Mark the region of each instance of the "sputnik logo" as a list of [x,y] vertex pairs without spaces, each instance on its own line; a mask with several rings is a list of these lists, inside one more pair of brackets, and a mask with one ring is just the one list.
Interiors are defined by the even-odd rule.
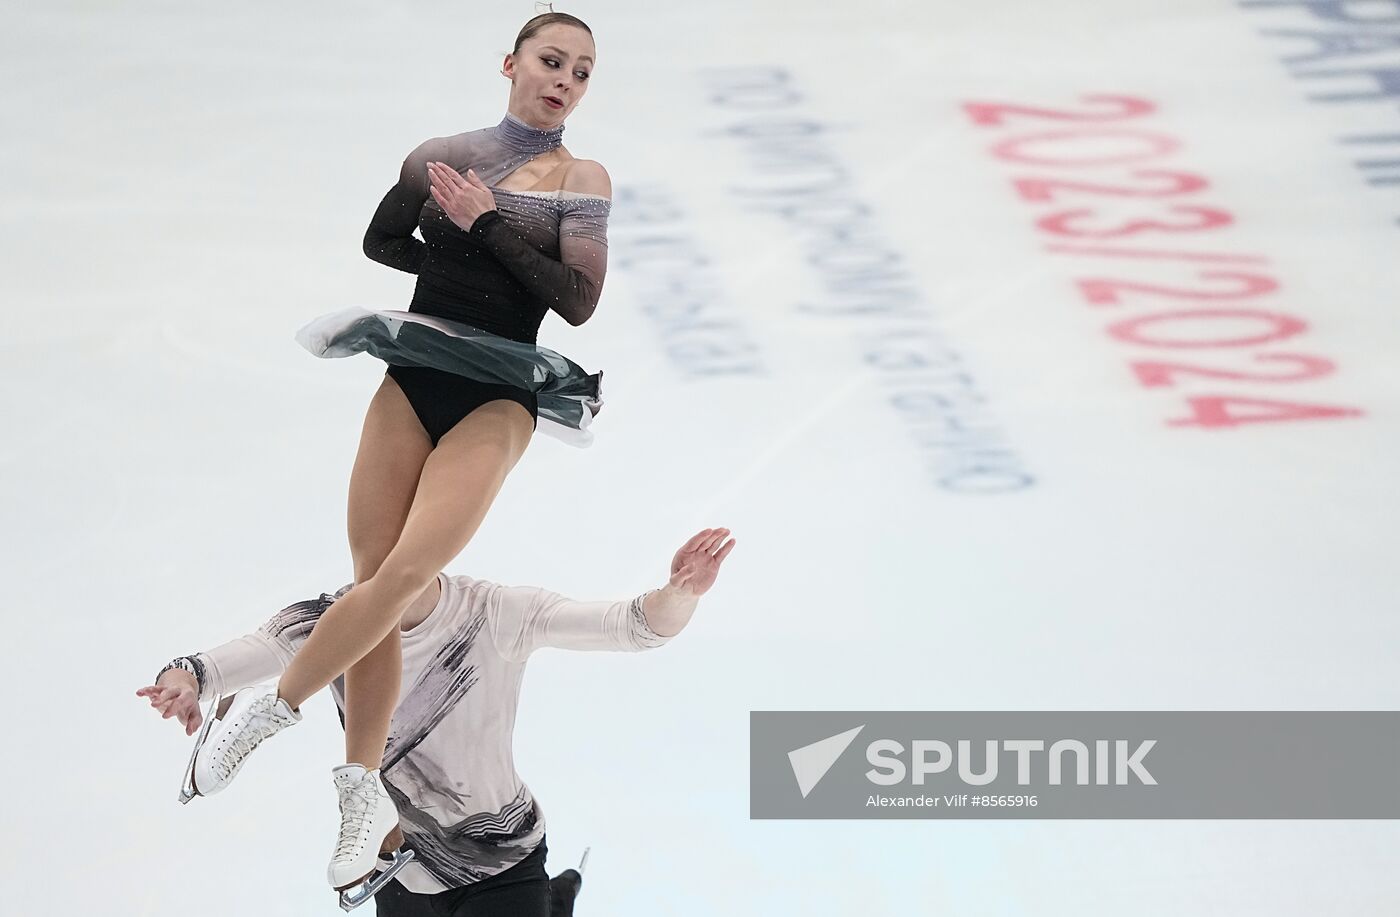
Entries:
[[802,796],[805,799],[864,728],[863,724],[848,731],[828,737],[789,752],[788,757]]

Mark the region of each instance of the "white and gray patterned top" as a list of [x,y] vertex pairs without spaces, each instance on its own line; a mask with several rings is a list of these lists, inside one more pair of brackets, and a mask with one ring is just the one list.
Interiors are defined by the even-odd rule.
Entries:
[[[439,574],[442,596],[427,618],[402,634],[403,676],[399,705],[394,712],[382,770],[384,782],[396,802],[405,839],[416,858],[397,875],[408,890],[425,894],[467,885],[507,869],[528,855],[544,837],[544,813],[515,770],[511,740],[525,662],[535,649],[547,646],[579,650],[641,651],[669,642],[648,627],[643,611],[644,594],[622,601],[577,601],[537,587],[511,587],[468,577]],[[202,702],[278,678],[326,608],[350,589],[348,585],[334,593],[286,607],[252,633],[190,658],[200,684]],[[344,723],[344,677],[332,682],[332,693]]]

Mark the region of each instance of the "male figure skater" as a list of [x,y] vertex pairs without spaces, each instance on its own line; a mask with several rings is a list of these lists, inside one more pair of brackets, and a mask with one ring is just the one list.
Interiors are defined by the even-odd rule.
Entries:
[[[735,542],[723,528],[701,530],[674,553],[668,581],[662,587],[620,601],[576,601],[538,587],[513,587],[443,572],[411,605],[402,618],[403,680],[382,767],[373,773],[354,763],[333,769],[343,814],[349,807],[371,818],[379,792],[392,800],[408,854],[386,880],[384,871],[341,899],[347,911],[374,894],[380,917],[549,915],[551,886],[545,868],[545,823],[542,810],[513,767],[512,734],[521,681],[528,655],[542,645],[581,650],[638,651],[662,645],[684,628]],[[202,732],[200,740],[220,744],[218,766],[237,770],[257,742],[301,718],[271,726],[272,713],[259,714],[237,701],[266,693],[252,686],[275,680],[327,607],[351,588],[348,584],[335,593],[287,606],[254,632],[208,651],[175,659],[160,672],[155,684],[138,690],[165,718],[176,717],[190,735],[201,727],[201,703],[239,692],[219,714],[241,720],[238,728]],[[371,829],[348,818],[339,844],[348,848],[367,842]],[[195,761],[202,753],[198,746],[187,770],[181,802],[198,795]],[[330,686],[344,724],[344,676]],[[571,911],[573,892],[556,881],[556,900],[564,890]]]

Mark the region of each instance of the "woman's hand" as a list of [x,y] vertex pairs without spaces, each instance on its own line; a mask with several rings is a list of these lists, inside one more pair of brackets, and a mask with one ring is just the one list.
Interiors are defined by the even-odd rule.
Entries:
[[468,232],[477,218],[487,211],[496,210],[494,195],[472,170],[468,169],[466,179],[451,167],[439,162],[428,162],[431,195],[456,226]]
[[672,561],[670,579],[667,585],[676,592],[697,597],[704,594],[715,583],[720,565],[736,544],[734,539],[725,540],[731,531],[726,528],[702,530],[678,550]]
[[179,670],[171,670],[161,677],[157,685],[148,686],[137,690],[136,695],[149,698],[151,705],[162,713],[163,718],[176,717],[185,728],[187,735],[192,735],[202,725],[202,715],[198,700],[198,684],[193,675]]

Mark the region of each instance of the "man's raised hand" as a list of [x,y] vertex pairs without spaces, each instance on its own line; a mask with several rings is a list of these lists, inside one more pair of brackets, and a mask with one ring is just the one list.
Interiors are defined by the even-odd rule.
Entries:
[[695,535],[680,548],[673,558],[668,585],[679,592],[697,596],[704,594],[715,583],[720,565],[736,544],[735,539],[729,538],[730,530],[726,528],[704,529]]

